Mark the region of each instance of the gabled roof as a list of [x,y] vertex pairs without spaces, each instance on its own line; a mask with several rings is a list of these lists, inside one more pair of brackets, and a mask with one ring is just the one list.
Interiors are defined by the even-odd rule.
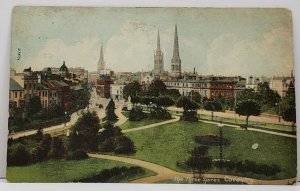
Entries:
[[23,89],[23,87],[14,80],[15,79],[10,78],[10,91],[22,91]]
[[48,88],[42,84],[38,83],[36,84],[37,86],[37,90],[48,90],[50,88]]

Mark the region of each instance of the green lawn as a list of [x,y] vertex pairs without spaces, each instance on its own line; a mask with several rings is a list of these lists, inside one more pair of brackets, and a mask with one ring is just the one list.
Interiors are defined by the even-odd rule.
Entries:
[[125,123],[120,126],[120,128],[124,130],[127,129],[135,128],[151,124],[156,123],[158,123],[166,120],[155,119],[151,119],[147,118],[145,119],[144,119],[140,121],[131,121],[127,120]]
[[[50,161],[39,163],[33,165],[21,167],[7,167],[7,180],[11,182],[70,182],[74,180],[91,177],[99,173],[101,170],[124,166],[125,167],[129,167],[133,166],[126,163],[102,159],[88,158],[88,159],[77,161],[68,161],[64,160],[54,161]],[[156,174],[153,172],[145,169],[145,173],[142,177],[150,176]],[[120,182],[127,182],[133,179],[140,178],[142,176],[134,176],[129,179],[125,180],[120,180]]]
[[[296,176],[296,139],[283,137],[256,132],[241,130],[236,130],[230,127],[224,127],[223,136],[232,142],[232,143],[224,148],[224,155],[226,159],[235,160],[250,160],[266,164],[277,164],[281,166],[281,172],[273,177],[266,177],[262,175],[233,172],[225,172],[218,169],[211,169],[209,173],[217,173],[232,174],[251,177],[253,178],[270,179],[292,178]],[[132,132],[128,133],[128,135],[135,143],[137,151],[134,157],[143,160],[148,161],[162,165],[181,172],[183,170],[176,166],[176,161],[183,161],[188,158],[190,149],[197,145],[194,141],[194,135],[220,134],[218,128],[214,125],[198,122],[178,122],[176,123],[163,125],[159,128],[155,128]],[[209,154],[214,158],[219,158],[219,146],[209,148]],[[252,150],[251,145],[258,142],[259,146],[258,150]]]

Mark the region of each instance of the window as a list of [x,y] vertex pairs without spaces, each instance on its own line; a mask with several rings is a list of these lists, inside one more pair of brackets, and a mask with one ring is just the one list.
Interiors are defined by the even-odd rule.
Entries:
[[17,98],[17,92],[14,92],[14,97]]
[[29,83],[28,86],[29,89],[31,89],[31,83]]
[[24,97],[23,96],[23,92],[20,92],[20,98]]
[[39,92],[39,97],[41,97],[41,92]]
[[11,98],[11,92],[9,92],[9,98]]

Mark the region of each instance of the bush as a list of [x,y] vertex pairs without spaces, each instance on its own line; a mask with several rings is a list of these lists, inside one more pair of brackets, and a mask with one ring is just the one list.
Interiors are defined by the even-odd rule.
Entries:
[[197,112],[194,110],[184,110],[183,113],[182,117],[181,115],[181,120],[186,121],[196,122],[198,121]]
[[147,117],[146,113],[143,112],[142,108],[136,108],[138,107],[134,108],[130,111],[129,116],[129,120],[132,121],[140,121],[145,118]]
[[115,167],[110,169],[106,169],[102,170],[99,174],[93,176],[93,177],[76,180],[73,182],[111,182],[122,182],[126,177],[127,179],[135,176],[136,175],[141,175],[145,174],[145,170],[140,167],[134,167],[136,166],[132,167]]
[[239,162],[231,161],[218,161],[214,162],[214,166],[218,168],[224,168],[228,170],[228,171],[232,171],[235,169],[239,172],[249,172],[257,174],[262,174],[266,176],[272,176],[280,172],[280,166],[271,164],[272,165],[262,164],[257,164],[257,163],[253,161],[246,160],[244,161],[237,161]]
[[28,165],[31,161],[31,156],[30,154],[23,144],[17,143],[8,148],[7,157],[7,165],[10,166],[23,166]]
[[88,155],[82,150],[76,150],[68,154],[67,159],[68,160],[80,160],[88,158]]
[[155,107],[150,113],[150,118],[155,119],[171,119],[171,115],[167,110],[160,107]]
[[116,145],[116,147],[114,151],[117,154],[131,154],[136,152],[133,141],[129,138],[126,136],[125,135],[117,137],[115,141]]
[[107,139],[101,143],[100,144],[98,148],[99,151],[106,152],[113,152],[116,146],[115,139],[114,137],[111,137]]

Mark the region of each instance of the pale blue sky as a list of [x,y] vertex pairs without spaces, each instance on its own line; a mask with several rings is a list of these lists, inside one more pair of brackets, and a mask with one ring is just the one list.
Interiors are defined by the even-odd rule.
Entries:
[[[179,45],[183,71],[192,71],[194,66],[198,72],[203,74],[246,75],[252,74],[261,75],[289,75],[292,68],[293,60],[292,29],[290,12],[284,9],[208,9],[186,8],[74,8],[40,7],[17,7],[14,11],[13,18],[11,62],[13,67],[20,71],[25,67],[32,66],[35,71],[48,66],[59,67],[64,59],[69,67],[84,66],[91,71],[95,71],[99,57],[100,42],[103,42],[106,65],[113,70],[120,71],[132,71],[151,70],[153,66],[153,52],[156,47],[156,36],[159,27],[161,35],[161,47],[164,53],[165,70],[169,70],[172,53],[174,30],[174,24],[178,24]],[[17,61],[18,48],[21,48],[21,59]]]

